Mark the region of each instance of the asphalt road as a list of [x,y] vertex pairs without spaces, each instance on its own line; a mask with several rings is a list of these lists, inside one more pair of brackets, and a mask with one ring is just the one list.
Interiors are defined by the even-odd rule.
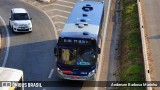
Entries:
[[50,71],[49,70],[54,67],[53,52],[53,48],[55,43],[56,43],[53,29],[51,24],[46,16],[39,11],[27,5],[16,0],[1,0],[0,3],[4,5],[0,5],[0,12],[4,12],[0,14],[6,23],[8,25],[10,12],[10,9],[15,7],[19,7],[26,8],[30,15],[33,19],[32,21],[33,25],[33,32],[31,33],[19,33],[17,34],[12,32],[10,28],[8,27],[9,31],[10,39],[10,48],[9,55],[7,60],[6,67],[8,67],[20,69],[24,71],[25,76],[25,80],[46,80]]
[[159,28],[160,24],[160,0],[144,0],[142,4],[143,4],[142,6],[144,10],[144,14],[145,28],[147,35],[148,35],[147,38],[149,42],[149,46],[151,54],[149,64],[150,62],[151,80],[154,81],[160,81],[160,26]]

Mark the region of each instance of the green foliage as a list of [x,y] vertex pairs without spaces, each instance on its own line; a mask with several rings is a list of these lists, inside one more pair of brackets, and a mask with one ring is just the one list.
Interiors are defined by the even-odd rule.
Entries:
[[[119,74],[120,76],[120,81],[145,81],[144,74],[144,70],[143,57],[142,48],[140,32],[139,23],[138,9],[137,4],[137,0],[124,0],[121,2],[123,2],[122,19],[122,30],[120,36],[120,43],[121,41],[120,48],[122,49],[120,55],[120,70],[121,70]],[[145,88],[139,87],[122,87],[117,90],[145,90]]]

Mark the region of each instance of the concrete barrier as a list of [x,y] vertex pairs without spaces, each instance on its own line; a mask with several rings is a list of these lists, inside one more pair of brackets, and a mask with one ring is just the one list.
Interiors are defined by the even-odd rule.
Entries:
[[[138,7],[139,17],[140,26],[141,34],[142,43],[143,55],[144,61],[145,75],[146,81],[151,81],[149,70],[148,56],[147,51],[148,53],[147,49],[147,45],[145,35],[144,23],[143,20],[142,9],[140,0],[137,0]],[[152,90],[152,87],[147,87],[147,90]]]

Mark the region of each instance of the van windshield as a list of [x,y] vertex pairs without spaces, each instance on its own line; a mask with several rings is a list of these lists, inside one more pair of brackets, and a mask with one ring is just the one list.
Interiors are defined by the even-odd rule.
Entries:
[[13,14],[13,20],[29,20],[29,17],[27,13],[15,13],[17,14]]

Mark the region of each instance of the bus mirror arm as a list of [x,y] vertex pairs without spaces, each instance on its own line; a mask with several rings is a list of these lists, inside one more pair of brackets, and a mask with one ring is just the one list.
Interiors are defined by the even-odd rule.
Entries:
[[101,52],[101,48],[98,47],[97,53],[100,54]]
[[54,55],[57,56],[58,56],[57,52],[57,48],[55,46],[54,51]]

